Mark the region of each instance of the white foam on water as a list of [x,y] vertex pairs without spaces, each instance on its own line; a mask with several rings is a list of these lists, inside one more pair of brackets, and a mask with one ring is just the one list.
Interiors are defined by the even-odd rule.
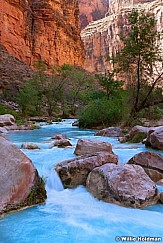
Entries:
[[60,191],[64,190],[63,184],[62,183],[57,173],[54,169],[52,169],[49,176],[47,180],[46,187],[47,192],[49,188],[51,191],[51,189],[56,191]]
[[[143,210],[127,208],[103,202],[96,199],[81,185],[75,189],[63,189],[53,168],[58,163],[64,160],[76,157],[73,153],[74,148],[55,148],[49,149],[49,145],[51,141],[50,137],[56,134],[63,133],[67,135],[75,145],[79,137],[105,141],[112,143],[114,152],[120,155],[120,162],[125,162],[136,153],[147,150],[144,146],[139,144],[138,149],[130,144],[120,144],[115,138],[97,137],[93,136],[93,130],[86,130],[71,126],[72,120],[68,120],[57,124],[47,125],[36,131],[32,131],[8,133],[6,136],[11,138],[11,140],[19,145],[22,141],[33,142],[41,144],[41,150],[33,151],[24,150],[28,157],[31,159],[38,170],[40,175],[46,179],[47,183],[46,187],[47,191],[47,197],[46,204],[8,215],[0,220],[0,243],[72,243],[115,243],[115,236],[140,236],[163,237],[163,205],[159,204],[151,206]],[[163,190],[161,186],[158,186],[159,190]]]

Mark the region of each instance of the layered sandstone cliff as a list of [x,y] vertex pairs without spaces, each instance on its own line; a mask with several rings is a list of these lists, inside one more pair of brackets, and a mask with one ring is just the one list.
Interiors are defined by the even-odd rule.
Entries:
[[56,64],[61,65],[65,63],[71,64],[82,65],[84,58],[83,45],[80,36],[78,0],[7,0],[0,0],[1,11],[0,16],[0,42],[6,49],[9,53],[32,66],[36,60],[41,59],[48,65],[52,65]]
[[79,2],[80,17],[81,29],[82,29],[87,26],[90,22],[97,20],[98,20],[104,17],[108,10],[109,0],[78,0]]
[[[104,72],[110,68],[110,64],[107,60],[107,56],[112,56],[115,52],[119,50],[120,46],[121,46],[120,33],[124,33],[127,29],[127,16],[133,7],[146,10],[154,13],[157,20],[157,30],[159,31],[163,29],[163,1],[157,0],[110,0],[109,10],[107,16],[101,20],[95,21],[89,24],[81,33],[82,39],[84,43],[86,56],[85,63],[85,67],[88,71],[95,72]],[[163,46],[163,42],[161,42],[162,48]]]

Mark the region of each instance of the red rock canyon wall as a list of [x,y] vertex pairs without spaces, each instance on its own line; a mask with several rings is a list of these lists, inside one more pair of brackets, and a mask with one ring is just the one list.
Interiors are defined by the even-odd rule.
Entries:
[[57,64],[61,65],[65,63],[83,66],[84,56],[83,45],[80,36],[78,0],[7,0],[0,0],[1,11],[0,14],[0,42],[11,55],[31,65],[38,59],[42,59],[46,64],[51,65]]
[[[134,7],[142,9],[145,9],[154,13],[156,17],[157,21],[157,27],[158,31],[163,30],[163,1],[157,0],[115,0],[110,0],[108,15],[104,18],[100,20],[91,23],[81,32],[82,39],[84,43],[86,56],[85,63],[85,67],[88,71],[95,72],[104,72],[110,68],[109,63],[105,60],[108,55],[112,56],[112,52],[113,53],[120,48],[121,42],[119,36],[120,32],[125,32],[127,27],[127,15],[131,10]],[[163,40],[160,44],[163,51]]]

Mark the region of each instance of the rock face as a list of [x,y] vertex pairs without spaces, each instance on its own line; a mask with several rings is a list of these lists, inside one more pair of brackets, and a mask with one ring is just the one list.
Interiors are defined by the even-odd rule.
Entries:
[[102,166],[97,168],[96,168],[89,173],[87,180],[87,187],[90,192],[97,198],[106,202],[113,203],[124,206],[138,208],[142,208],[147,206],[153,204],[157,203],[159,196],[157,188],[155,184],[148,176],[140,166],[136,165],[122,165],[106,164]]
[[14,125],[15,124],[15,120],[14,116],[9,114],[4,114],[6,115],[0,115],[0,127],[9,126]]
[[[107,55],[111,56],[118,51],[122,44],[120,38],[120,33],[123,33],[125,35],[128,27],[127,24],[127,16],[133,7],[135,8],[144,9],[153,13],[154,13],[157,20],[157,29],[158,31],[163,29],[163,20],[162,22],[163,8],[162,1],[158,0],[109,0],[109,9],[108,14],[105,18],[95,21],[91,23],[82,31],[81,35],[84,42],[85,51],[86,57],[84,66],[88,71],[105,73],[106,70],[111,69],[110,63],[106,59]],[[163,42],[161,42],[160,46],[163,47]]]
[[111,13],[115,13],[115,14],[120,11],[121,11],[121,8],[125,8],[132,7],[134,5],[148,3],[152,2],[154,0],[110,0],[110,5],[108,6],[110,6],[109,10]]
[[117,127],[108,127],[110,128],[106,128],[99,131],[94,135],[99,136],[114,137],[118,137],[122,136],[122,129]]
[[24,154],[14,145],[6,139],[0,135],[0,170],[1,174],[0,179],[0,193],[1,197],[0,204],[0,214],[13,210],[16,210],[23,207],[34,205],[38,203],[43,203],[46,198],[46,193],[43,180],[40,178],[37,171],[33,165],[30,159]]
[[112,147],[110,143],[97,140],[83,139],[79,139],[76,146],[74,153],[77,155],[85,155],[98,152],[107,152],[112,153]]
[[81,29],[82,29],[88,25],[92,21],[100,19],[104,17],[108,10],[109,0],[79,0],[79,9],[80,15]]
[[48,65],[55,65],[53,64],[61,65],[65,63],[80,65],[82,66],[84,58],[83,49],[83,45],[80,37],[78,0],[73,0],[69,1],[61,0],[54,1],[48,0],[0,0],[0,5],[3,13],[0,16],[0,23],[1,35],[0,42],[6,49],[9,53],[28,64],[32,66],[35,61],[39,59],[43,60]]
[[134,164],[142,166],[145,171],[152,180],[156,182],[162,179],[163,179],[163,158],[162,156],[152,152],[142,152],[138,154],[137,154],[128,161],[128,164]]
[[115,165],[118,161],[118,157],[117,156],[110,153],[104,152],[97,152],[99,153],[92,154],[85,156],[81,156],[77,158],[67,160],[62,162],[57,165],[56,166],[55,170],[56,170],[65,188],[73,188],[79,185],[84,185],[86,184],[86,180],[89,173],[91,171],[96,167],[100,166],[107,163],[115,163]]
[[147,139],[145,143],[146,145],[159,150],[163,151],[163,126],[159,126],[161,127],[151,128],[150,128],[147,135]]

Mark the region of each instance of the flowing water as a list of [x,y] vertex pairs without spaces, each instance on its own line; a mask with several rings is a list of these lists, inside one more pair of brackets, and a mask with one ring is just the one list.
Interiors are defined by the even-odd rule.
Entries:
[[[51,125],[43,125],[40,130],[27,131],[11,132],[5,136],[16,144],[20,149],[22,142],[33,142],[39,145],[41,149],[32,151],[28,150],[22,150],[29,158],[31,158],[39,173],[46,181],[47,199],[45,205],[40,205],[21,211],[7,215],[0,220],[0,243],[110,243],[122,240],[124,242],[122,238],[114,238],[124,236],[137,237],[141,236],[160,237],[163,239],[163,205],[159,204],[147,208],[142,210],[122,207],[100,201],[92,197],[82,185],[74,189],[63,189],[62,184],[56,174],[52,170],[55,164],[66,159],[76,157],[73,153],[78,138],[87,138],[111,142],[113,150],[119,157],[120,163],[124,163],[135,154],[147,150],[142,144],[120,144],[116,138],[94,137],[95,130],[85,130],[70,126],[73,120],[67,120],[60,123],[55,123]],[[72,148],[52,148],[51,144],[52,142],[51,137],[60,133],[65,133],[71,140]],[[133,242],[137,241],[144,240],[140,238],[133,238]],[[163,186],[158,188],[163,191]],[[127,240],[132,240],[132,237]]]

